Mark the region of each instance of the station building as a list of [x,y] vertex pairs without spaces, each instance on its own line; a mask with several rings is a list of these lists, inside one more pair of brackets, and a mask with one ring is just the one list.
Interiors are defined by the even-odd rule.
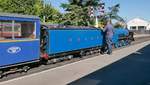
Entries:
[[149,33],[150,29],[150,22],[140,18],[135,18],[131,20],[126,24],[128,25],[128,29],[134,31],[138,33]]

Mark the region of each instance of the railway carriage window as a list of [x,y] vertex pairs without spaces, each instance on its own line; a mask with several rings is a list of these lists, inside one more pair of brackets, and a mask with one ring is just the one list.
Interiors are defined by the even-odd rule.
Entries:
[[12,22],[10,21],[0,21],[0,40],[7,39],[9,39],[12,35],[11,30],[12,32]]
[[11,39],[15,40],[18,39],[16,40],[20,39],[24,39],[22,38],[27,39],[35,39],[35,35],[36,37],[35,32],[35,23],[33,22],[24,22],[12,21],[8,21],[0,20],[0,40],[13,40]]
[[[35,31],[34,33],[35,29],[35,23],[33,22],[16,22],[15,24],[21,25],[19,26],[16,25],[15,28],[18,32],[20,36],[19,37],[19,38],[23,38],[34,39],[35,37],[35,33],[34,35]],[[16,35],[16,37],[17,37],[17,36]]]

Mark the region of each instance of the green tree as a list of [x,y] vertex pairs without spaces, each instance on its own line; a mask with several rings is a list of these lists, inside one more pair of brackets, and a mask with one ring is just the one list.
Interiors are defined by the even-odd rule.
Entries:
[[[125,25],[126,23],[124,19],[120,16],[118,14],[120,8],[120,4],[117,4],[113,6],[108,8],[109,10],[109,12],[107,12],[101,17],[100,17],[99,21],[104,23],[105,25],[109,19],[110,20],[113,21],[111,20],[116,20],[118,23],[117,23],[113,26],[118,27],[124,27],[121,25]],[[121,24],[117,24],[119,23],[123,23]]]
[[62,16],[61,15],[61,13],[59,13],[59,11],[55,9],[55,8],[50,5],[52,4],[46,4],[45,9],[43,6],[44,3],[43,0],[0,0],[0,12],[16,13],[23,14],[31,15],[35,15],[41,17],[41,21],[43,18],[43,16],[46,16],[46,21],[48,22],[55,23],[59,23],[58,17]]
[[122,22],[117,22],[114,24],[114,28],[122,28],[126,27],[126,24]]
[[124,19],[118,15],[119,9],[120,8],[120,4],[116,4],[115,6],[109,7],[110,12],[107,13],[109,14],[107,14],[110,20],[113,19],[115,19],[119,21],[124,22]]
[[44,16],[45,16],[47,24],[48,23],[60,23],[61,19],[60,21],[61,14],[58,10],[51,6],[51,4],[47,4],[46,3],[45,8],[43,8],[42,12],[41,17]]
[[94,22],[92,18],[90,18],[89,13],[89,7],[92,6],[96,6],[98,5],[98,1],[100,0],[67,0],[70,2],[67,4],[62,4],[61,8],[62,7],[68,12],[64,14],[63,17],[63,24],[68,25],[83,26],[89,26],[94,24]]
[[1,13],[2,12],[16,13],[23,14],[36,15],[40,15],[40,11],[42,10],[42,2],[39,0],[0,0]]
[[104,15],[102,19],[109,20],[113,20],[113,19],[121,22],[125,22],[123,18],[118,15],[119,10],[120,6],[120,4],[117,4],[113,6],[108,8],[109,10],[109,12],[108,12]]

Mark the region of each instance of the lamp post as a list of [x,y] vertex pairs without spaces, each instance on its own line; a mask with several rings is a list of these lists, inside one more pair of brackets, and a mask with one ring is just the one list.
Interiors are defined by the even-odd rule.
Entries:
[[[43,7],[45,10],[45,6],[46,0],[43,0]],[[45,14],[43,12],[43,21],[45,24]]]
[[98,17],[103,16],[105,12],[105,3],[101,0],[100,0],[98,4],[98,5],[95,10],[96,10],[95,16],[96,20],[95,28],[96,26],[97,28],[99,23],[98,22]]
[[98,16],[94,16],[96,17],[96,22],[95,20],[96,24],[95,22],[95,27],[99,28],[98,27],[98,23],[99,25],[98,20]]
[[[51,4],[49,2],[51,1],[49,0],[43,0],[43,8],[45,9],[46,8],[46,4]],[[45,24],[46,21],[46,17],[44,13],[43,15],[43,21]]]

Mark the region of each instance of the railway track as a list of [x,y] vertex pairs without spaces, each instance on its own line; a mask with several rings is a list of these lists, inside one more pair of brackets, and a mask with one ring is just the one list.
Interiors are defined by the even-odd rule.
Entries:
[[[89,58],[91,58],[97,55],[100,55],[98,53],[96,54],[85,56],[81,58],[77,57],[70,60],[57,63],[48,65],[41,65],[31,69],[26,73],[22,72],[23,73],[18,73],[10,74],[7,76],[1,79],[0,78],[0,82],[5,81],[19,77],[23,76],[28,75],[39,72],[50,69],[60,66],[61,66],[75,62]],[[135,39],[134,43],[133,41],[131,45],[137,44],[150,40],[150,37],[148,36],[144,37],[140,37],[136,38]],[[118,50],[122,48],[124,48],[125,47],[121,47],[121,48],[113,49],[113,51]]]

